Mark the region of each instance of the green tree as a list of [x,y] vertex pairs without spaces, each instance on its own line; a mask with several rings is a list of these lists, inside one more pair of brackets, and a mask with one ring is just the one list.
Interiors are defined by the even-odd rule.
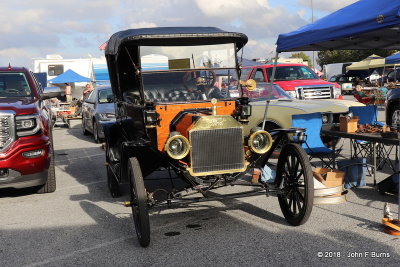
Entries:
[[299,53],[295,53],[291,54],[292,55],[288,58],[301,58],[304,60],[302,61],[306,61],[308,62],[308,66],[313,67],[312,64],[310,57],[305,54],[306,53],[300,52]]
[[386,57],[391,55],[397,51],[395,50],[382,50],[372,49],[370,50],[333,50],[319,51],[318,54],[317,62],[321,67],[321,69],[323,65],[334,63],[355,62],[360,61],[364,59],[373,54],[378,55],[382,57]]

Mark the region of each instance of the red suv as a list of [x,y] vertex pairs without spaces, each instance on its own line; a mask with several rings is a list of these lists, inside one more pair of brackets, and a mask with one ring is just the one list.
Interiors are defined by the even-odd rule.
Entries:
[[[300,99],[333,99],[338,98],[341,94],[341,90],[339,85],[325,81],[319,78],[314,71],[307,66],[302,64],[277,64],[275,75],[274,83],[278,85],[288,93],[292,97]],[[265,65],[247,67],[243,67],[241,75],[241,80],[252,79],[258,82],[269,82],[272,75],[273,65],[271,64],[267,64]]]
[[46,104],[44,100],[54,96],[58,93],[49,93],[45,94],[39,82],[37,81],[32,72],[25,68],[8,66],[10,67],[0,67],[0,188],[21,188],[39,186],[38,192],[42,193],[55,192],[56,186],[52,134],[51,135],[52,126],[51,122],[50,109]]

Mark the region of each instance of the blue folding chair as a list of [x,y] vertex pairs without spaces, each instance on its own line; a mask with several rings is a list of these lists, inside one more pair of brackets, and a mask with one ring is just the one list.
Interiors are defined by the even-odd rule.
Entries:
[[353,114],[353,116],[358,116],[359,119],[358,124],[365,125],[367,124],[372,125],[379,126],[383,126],[384,124],[380,122],[378,122],[377,117],[378,113],[377,112],[377,106],[375,105],[370,105],[366,106],[359,106],[349,107],[349,112]]
[[[320,134],[322,126],[322,114],[318,112],[316,113],[302,114],[292,115],[292,127],[297,128],[306,128],[305,134],[306,136],[305,141],[301,144],[307,154],[309,155],[309,159],[318,158],[322,161],[322,167],[334,168],[333,156],[335,158],[340,151],[340,149],[335,150],[335,155],[333,153],[334,151],[326,146],[325,145],[322,140]],[[315,167],[315,164],[310,163]]]

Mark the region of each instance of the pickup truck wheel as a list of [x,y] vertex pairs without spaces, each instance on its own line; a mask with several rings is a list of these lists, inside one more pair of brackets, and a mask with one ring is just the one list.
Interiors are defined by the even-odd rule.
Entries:
[[48,171],[48,175],[46,183],[36,192],[38,193],[50,193],[55,191],[56,189],[56,181],[55,170],[54,153],[51,157],[50,161],[50,165]]
[[89,133],[86,129],[86,121],[82,116],[82,127],[83,135],[87,136]]

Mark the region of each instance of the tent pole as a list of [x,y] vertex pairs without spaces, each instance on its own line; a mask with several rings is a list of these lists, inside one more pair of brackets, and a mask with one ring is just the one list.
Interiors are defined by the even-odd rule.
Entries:
[[[276,68],[278,57],[279,52],[276,52],[273,67],[272,74],[269,80],[270,87],[268,88],[269,92],[268,94],[269,96],[272,95],[272,90],[275,77]],[[270,104],[270,99],[268,98],[266,102],[266,105],[263,118],[262,129],[265,130],[266,119],[268,110],[269,102]]]

